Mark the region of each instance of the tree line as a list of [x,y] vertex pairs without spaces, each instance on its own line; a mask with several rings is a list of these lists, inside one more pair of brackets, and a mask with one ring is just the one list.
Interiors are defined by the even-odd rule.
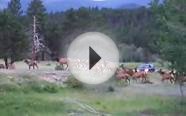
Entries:
[[[136,9],[114,9],[104,8],[100,9],[96,7],[92,8],[93,7],[88,8],[82,7],[78,9],[70,9],[66,11],[62,12],[55,12],[47,13],[46,9],[41,0],[32,0],[28,7],[27,11],[23,15],[23,11],[21,9],[21,5],[20,0],[11,0],[8,5],[8,7],[0,12],[0,26],[1,32],[0,37],[1,41],[0,56],[6,60],[9,58],[14,62],[28,56],[29,53],[31,53],[31,46],[33,16],[36,16],[37,22],[37,30],[39,34],[39,37],[43,39],[44,44],[48,47],[51,52],[43,51],[41,55],[37,57],[44,60],[45,55],[49,55],[53,60],[54,57],[61,56],[65,57],[66,51],[70,43],[80,34],[91,31],[95,31],[104,33],[114,39],[121,51],[120,52],[126,51],[126,54],[130,52],[135,53],[128,56],[123,54],[121,57],[121,61],[139,61],[150,60],[148,59],[152,54],[156,54],[158,52],[154,48],[154,40],[152,30],[152,25],[153,17],[151,9],[143,7]],[[125,49],[124,44],[129,46],[129,51]]]
[[[106,8],[90,7],[88,8],[82,7],[78,9],[74,9],[72,8],[66,11],[60,12],[47,12],[46,8],[43,4],[42,0],[32,0],[29,5],[25,13],[23,13],[21,6],[20,0],[11,0],[8,5],[6,9],[0,11],[0,57],[7,61],[7,59],[11,59],[11,62],[17,61],[30,56],[31,52],[32,44],[32,30],[33,16],[36,16],[37,22],[37,32],[39,33],[39,37],[43,39],[43,42],[48,49],[41,50],[41,53],[38,53],[38,59],[47,60],[51,59],[53,60],[57,57],[65,57],[66,52],[70,43],[80,34],[85,32],[96,31],[101,32],[111,37],[116,43],[120,51],[121,57],[121,61],[138,61],[142,62],[155,61],[158,57],[169,61],[177,67],[175,61],[174,55],[179,55],[177,51],[182,51],[184,52],[179,54],[185,53],[184,50],[179,50],[186,44],[179,38],[184,38],[185,28],[185,0],[179,0],[180,2],[173,0],[164,1],[164,3],[159,4],[159,0],[155,0],[151,2],[150,7],[141,7],[133,9],[116,9]],[[167,57],[167,52],[171,53],[171,57]],[[176,42],[180,43],[180,46],[176,44]],[[173,40],[174,44],[170,44]],[[173,50],[169,49],[173,46]],[[175,50],[175,45],[177,47]],[[177,39],[170,39],[175,38]]]

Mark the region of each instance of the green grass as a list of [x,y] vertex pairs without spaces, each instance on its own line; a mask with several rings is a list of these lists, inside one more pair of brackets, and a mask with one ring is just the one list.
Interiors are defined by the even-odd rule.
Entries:
[[178,97],[149,96],[137,95],[138,96],[127,95],[127,93],[120,93],[116,91],[114,92],[99,92],[84,88],[72,88],[68,87],[64,88],[60,87],[61,86],[51,84],[37,80],[36,78],[31,76],[25,75],[19,78],[15,78],[7,77],[8,76],[4,75],[0,76],[0,115],[5,116],[67,116],[73,113],[74,114],[82,116],[94,116],[98,114],[91,113],[84,109],[76,103],[71,101],[78,101],[79,103],[88,105],[92,107],[98,111],[105,114],[109,114],[115,116],[123,116],[128,115],[135,116],[142,115],[167,116],[176,116],[174,115],[184,116],[186,113],[186,104],[180,104]]
[[54,94],[48,93],[44,93],[30,92],[26,93],[20,92],[1,92],[0,95],[0,112],[2,116],[56,116],[67,115],[71,112],[79,112],[83,114],[91,115],[92,114],[86,111],[87,110],[80,109],[80,107],[76,104],[66,103],[65,100],[68,99],[74,99],[82,102],[89,105],[97,110],[101,112],[105,112],[114,116],[133,115],[147,114],[148,115],[152,114],[153,115],[162,115],[173,116],[177,114],[181,115],[179,116],[184,116],[186,113],[186,105],[181,105],[173,98],[167,98],[155,96],[145,96],[137,96],[139,97],[130,96],[127,99],[117,98],[112,95],[108,96],[97,96],[87,91],[75,90],[69,89],[67,90],[62,90],[59,92]]

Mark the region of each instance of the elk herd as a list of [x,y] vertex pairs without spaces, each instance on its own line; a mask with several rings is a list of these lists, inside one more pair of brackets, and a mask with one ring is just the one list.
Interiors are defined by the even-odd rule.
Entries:
[[[120,81],[124,81],[130,84],[131,80],[138,82],[139,81],[143,83],[149,83],[151,84],[154,83],[149,80],[149,73],[152,73],[147,69],[143,70],[145,71],[140,71],[136,68],[133,69],[124,67],[122,64],[116,71],[115,74],[116,79]],[[68,70],[69,65],[68,64],[68,60],[69,60],[73,61],[73,65],[78,67],[78,69],[89,70],[88,66],[87,68],[88,60],[80,60],[78,59],[76,60],[64,58],[59,58],[61,59],[57,59],[58,64],[65,68],[62,69],[67,70]],[[172,70],[173,71],[163,71],[162,69],[158,69],[160,70],[155,71],[161,75],[161,82],[168,81],[172,84],[176,82],[176,71]],[[104,74],[105,69],[104,68],[105,66],[110,67],[109,70],[105,70],[107,71],[112,70],[113,64],[110,62],[102,62],[93,70],[96,70],[99,74],[100,72]],[[32,69],[39,69],[38,64],[38,63],[36,60],[26,59],[24,61],[28,66],[29,70]],[[183,76],[178,80],[181,81],[182,83],[186,82],[186,75],[184,76]],[[13,64],[12,64],[8,66],[8,69],[15,69],[15,65]],[[4,69],[6,68],[4,64],[0,64],[0,69]]]
[[[29,69],[29,70],[37,68],[35,69],[39,69],[38,64],[39,63],[35,60],[28,59],[24,59],[23,62],[27,64]],[[9,69],[13,70],[16,69],[16,68],[14,63],[8,63],[8,64],[7,68],[4,64],[0,64],[0,69]]]
[[138,80],[142,80],[140,81],[144,83],[147,82],[148,79],[146,78],[148,78],[147,73],[148,75],[148,70],[140,71],[137,70],[137,68],[133,69],[127,68],[121,67],[123,68],[118,68],[116,72],[116,77],[119,81],[123,81],[123,80],[129,83],[130,85],[130,81],[131,79],[136,81],[137,82]]
[[[118,68],[115,75],[116,75],[116,79],[118,79],[120,81],[124,81],[128,83],[129,84],[130,84],[130,80],[135,80],[137,82],[139,80],[143,83],[147,83],[152,84],[154,83],[150,81],[149,78],[149,73],[152,73],[147,69],[143,70],[145,71],[140,71],[136,69],[138,68],[132,69],[123,67],[119,67],[121,68]],[[173,71],[164,71],[161,69],[157,70],[156,72],[160,74],[161,78],[161,82],[168,81],[172,84],[176,82],[176,81],[180,81],[182,83],[186,82],[186,76],[181,77],[179,80],[176,80],[176,71],[172,70]]]

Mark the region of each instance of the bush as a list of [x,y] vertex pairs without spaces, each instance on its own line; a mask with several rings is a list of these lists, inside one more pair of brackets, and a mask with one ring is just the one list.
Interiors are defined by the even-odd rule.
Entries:
[[[130,61],[135,62],[145,62],[147,60],[147,56],[145,54],[145,50],[142,48],[141,47],[137,47],[134,45],[121,44],[119,45],[120,55],[120,60],[124,62],[132,62]],[[156,61],[158,57],[157,55],[152,55],[154,54],[149,53],[148,60],[152,61],[150,62]]]
[[0,75],[0,91],[6,92],[13,91],[24,91],[22,92],[27,93],[31,91],[38,92],[38,93],[43,92],[54,93],[58,92],[59,88],[60,88],[59,85],[57,85],[43,81],[37,79],[37,77],[30,75],[20,75],[20,77],[8,78],[8,76],[4,75]]
[[17,91],[20,89],[18,85],[13,83],[4,83],[0,84],[0,91],[3,92]]
[[44,81],[38,80],[37,77],[36,77],[29,75],[23,75],[22,78],[23,79],[19,82],[17,82],[20,86],[23,92],[27,92],[31,90],[31,91],[40,92],[38,93],[43,92],[56,93],[58,90],[58,86]]
[[51,93],[57,93],[58,91],[58,87],[52,84],[48,85],[45,85],[43,89],[45,91]]
[[63,66],[61,65],[56,65],[55,70],[63,70]]
[[73,77],[69,77],[67,81],[66,82],[67,86],[71,87],[72,88],[82,88],[83,86],[83,84],[79,81]]
[[26,92],[30,90],[37,92],[41,93],[40,92],[56,93],[58,92],[58,86],[53,84],[41,81],[32,81],[34,80],[30,81],[24,82],[25,83],[21,85],[22,88],[24,92]]
[[46,66],[51,66],[51,63],[47,63]]
[[0,74],[0,91],[4,91],[2,92],[9,91],[15,91],[19,90],[19,85],[18,84],[11,81],[13,78],[10,78],[11,76],[4,75]]
[[114,92],[115,91],[114,87],[110,86],[108,88],[108,92]]

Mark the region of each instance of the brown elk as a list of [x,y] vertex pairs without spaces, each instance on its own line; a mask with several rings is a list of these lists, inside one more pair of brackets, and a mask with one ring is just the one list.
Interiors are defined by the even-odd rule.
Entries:
[[118,69],[116,73],[116,78],[119,80],[124,80],[130,84],[130,75],[127,73],[125,69]]
[[[129,79],[132,78],[132,79],[137,81],[137,79],[142,79],[142,83],[143,82],[147,80],[147,71],[145,71],[141,72],[137,71],[136,67],[134,70],[132,69],[121,67],[123,68],[119,69],[123,71],[121,72],[120,73],[122,73],[122,75],[120,74],[120,75],[116,75],[116,77],[119,77],[117,78],[122,77],[125,79],[131,80]],[[119,72],[118,72],[117,74],[119,74]]]
[[66,65],[65,71],[66,70],[68,69],[68,59],[66,58],[60,58],[58,61],[60,65],[62,65],[64,69],[64,65]]
[[175,80],[173,71],[169,72],[162,71],[162,69],[161,69],[158,71],[159,73],[162,77],[161,81],[164,82],[166,80],[168,80],[172,83],[174,83]]
[[144,70],[146,71],[139,72],[135,67],[134,72],[132,76],[133,79],[138,80],[136,79],[141,79],[142,83],[143,82],[147,80],[147,72],[149,71]]
[[124,69],[126,73],[132,77],[134,73],[134,71],[132,69],[126,68]]
[[5,65],[4,64],[0,64],[0,69],[5,69]]
[[35,66],[38,70],[39,68],[36,60],[25,59],[24,61],[28,66],[30,71],[31,67],[34,69],[35,69]]

